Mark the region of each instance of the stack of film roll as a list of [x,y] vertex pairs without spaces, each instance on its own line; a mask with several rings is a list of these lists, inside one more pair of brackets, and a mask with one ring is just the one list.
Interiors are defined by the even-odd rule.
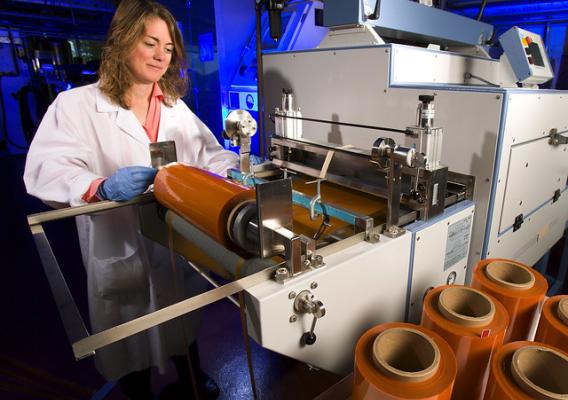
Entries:
[[540,273],[525,265],[516,261],[504,259],[487,259],[479,261],[474,270],[471,286],[491,295],[503,304],[507,310],[510,319],[509,326],[503,343],[529,339],[531,327],[544,300],[548,287],[547,281]]
[[363,334],[357,342],[355,354],[354,378],[352,396],[352,400],[400,400],[404,399],[441,400],[449,400],[457,370],[456,359],[450,347],[439,335],[423,327],[406,323],[386,323],[372,328]]
[[523,400],[541,399],[548,400],[563,400],[568,399],[568,354],[546,344],[525,341],[509,343],[499,348],[492,358],[490,375],[484,400],[502,400],[506,399]]
[[508,316],[504,306],[490,296],[478,290],[469,287],[454,285],[456,286],[441,286],[431,290],[425,297],[421,325],[437,333],[447,342],[454,352],[457,360],[458,370],[452,398],[457,400],[482,399],[491,354],[502,345],[508,323]]
[[[545,302],[536,333],[535,341],[551,345],[567,353],[568,353],[568,295],[558,295],[550,298]],[[567,374],[566,380],[568,380]]]

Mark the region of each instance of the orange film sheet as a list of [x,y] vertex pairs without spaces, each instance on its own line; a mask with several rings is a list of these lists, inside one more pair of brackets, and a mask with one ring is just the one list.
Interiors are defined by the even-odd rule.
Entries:
[[[457,371],[456,361],[453,352],[446,342],[437,334],[423,327],[406,323],[386,323],[374,327],[363,334],[357,343],[355,351],[355,360],[353,390],[352,395],[352,400],[400,400],[405,399],[428,400],[450,400],[452,387]],[[373,344],[378,335],[385,331],[394,328],[410,328],[421,332],[432,340],[437,345],[440,355],[438,367],[433,374],[423,381],[405,381],[388,376],[377,367],[373,360]]]
[[[523,264],[516,261],[504,259],[487,259],[479,261],[474,269],[471,286],[491,295],[504,305],[509,315],[510,320],[509,327],[504,339],[504,343],[527,339],[535,316],[544,300],[548,287],[546,279],[537,271]],[[504,265],[509,264],[517,269],[516,274],[523,273],[532,275],[532,285],[527,285],[515,284],[509,285],[490,279],[487,273],[488,267],[492,263]],[[514,281],[516,277],[511,274],[511,281]],[[520,280],[523,279],[521,274]]]
[[422,316],[421,325],[439,334],[450,346],[454,351],[457,360],[458,370],[452,398],[456,400],[477,400],[482,398],[484,385],[491,355],[502,343],[508,323],[507,313],[503,305],[488,296],[494,302],[494,315],[486,324],[475,326],[464,326],[449,320],[440,312],[438,303],[441,292],[446,288],[463,287],[456,285],[454,286],[441,286],[431,290],[425,297]]
[[560,317],[558,308],[561,301],[568,302],[568,295],[560,295],[549,298],[544,304],[535,338],[535,341],[548,344],[568,353],[568,321],[565,321]]

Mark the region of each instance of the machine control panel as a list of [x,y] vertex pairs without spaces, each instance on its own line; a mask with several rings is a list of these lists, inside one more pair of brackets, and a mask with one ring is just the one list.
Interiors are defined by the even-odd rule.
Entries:
[[501,36],[499,40],[506,56],[520,84],[541,84],[546,82],[554,77],[542,39],[539,35],[534,33],[517,27],[513,27]]

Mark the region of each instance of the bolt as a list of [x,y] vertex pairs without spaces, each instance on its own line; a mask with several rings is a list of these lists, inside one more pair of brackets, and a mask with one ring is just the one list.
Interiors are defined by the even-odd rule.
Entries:
[[296,297],[296,293],[293,291],[292,291],[288,294],[288,298],[290,299],[294,299]]
[[297,320],[297,316],[294,314],[289,317],[289,322],[292,323],[296,322]]
[[281,267],[282,268],[278,268],[275,273],[275,279],[278,281],[282,281],[288,278],[289,278],[289,272],[287,268]]
[[318,287],[318,283],[317,282],[313,282],[310,284],[310,288],[312,289],[316,289]]

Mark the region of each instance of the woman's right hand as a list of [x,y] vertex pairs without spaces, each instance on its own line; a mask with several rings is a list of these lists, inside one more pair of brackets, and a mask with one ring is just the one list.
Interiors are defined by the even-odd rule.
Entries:
[[152,183],[157,172],[154,168],[138,166],[119,168],[117,171],[101,183],[97,191],[97,195],[101,200],[124,201],[128,201],[145,192]]

